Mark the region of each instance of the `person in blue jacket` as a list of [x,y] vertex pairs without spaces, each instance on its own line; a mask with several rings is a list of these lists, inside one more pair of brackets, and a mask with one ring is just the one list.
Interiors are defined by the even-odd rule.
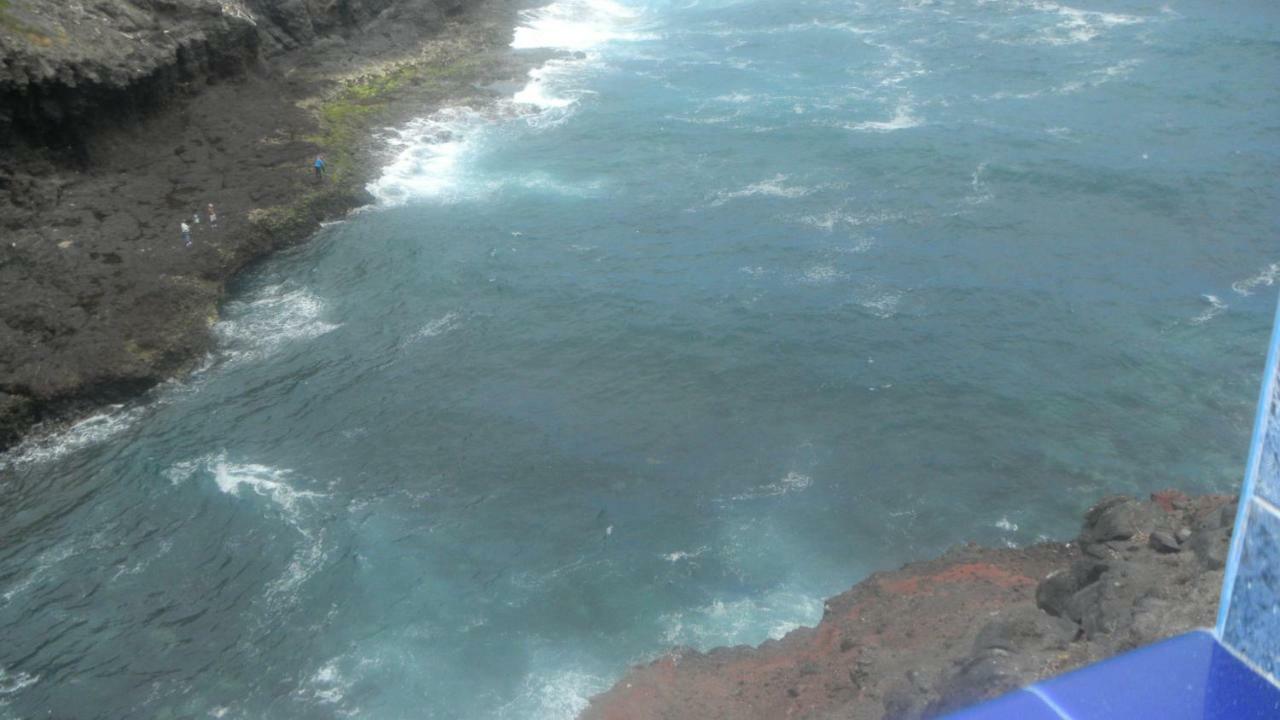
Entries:
[[322,155],[317,155],[314,162],[314,169],[316,180],[322,180],[326,169],[326,164]]

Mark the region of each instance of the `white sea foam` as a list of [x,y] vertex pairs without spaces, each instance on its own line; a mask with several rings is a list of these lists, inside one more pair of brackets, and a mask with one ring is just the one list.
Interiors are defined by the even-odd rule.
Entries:
[[[1141,62],[1137,59],[1127,59],[1099,69],[1090,71],[1081,77],[1049,88],[1022,92],[1000,91],[987,96],[973,96],[979,100],[1034,99],[1046,95],[1070,95],[1128,77]],[[1069,128],[1048,128],[1047,133],[1058,135],[1069,132]]]
[[0,666],[0,697],[5,696],[12,695],[32,685],[36,684],[39,680],[39,676],[34,676],[23,672],[19,672],[11,674],[4,668]]
[[430,338],[442,335],[451,331],[460,326],[460,315],[455,312],[449,312],[442,316],[434,319],[430,321],[420,328],[411,338],[417,340]]
[[[382,206],[393,206],[424,198],[440,202],[455,202],[491,192],[505,185],[508,179],[494,180],[471,176],[471,158],[484,149],[491,130],[507,122],[521,122],[536,129],[553,126],[567,119],[581,99],[590,93],[580,86],[585,69],[600,64],[600,55],[594,49],[608,42],[641,40],[652,36],[642,32],[640,14],[611,0],[563,0],[522,14],[511,45],[515,49],[552,49],[575,53],[571,56],[557,58],[529,71],[527,83],[508,99],[482,111],[466,106],[445,108],[389,131],[384,139],[396,155],[368,188]],[[553,183],[544,186],[555,189],[562,186]]]
[[995,527],[1006,532],[1013,532],[1018,530],[1018,525],[1009,520],[1006,516],[1002,516],[999,520],[994,523]]
[[801,492],[808,489],[812,484],[811,476],[791,471],[782,478],[774,482],[757,487],[745,493],[734,496],[732,500],[739,501],[781,496],[796,492]]
[[983,177],[988,164],[986,161],[982,161],[977,167],[971,175],[971,186],[972,194],[965,198],[966,203],[972,205],[982,204],[990,201],[994,196]]
[[641,16],[632,9],[611,0],[560,0],[544,7],[524,12],[521,17],[521,23],[516,29],[511,46],[516,49],[551,48],[572,51],[583,51],[611,41],[648,39],[653,36],[643,32],[637,26]]
[[767,639],[780,639],[790,632],[800,627],[815,624],[821,617],[823,610],[823,600],[789,590],[776,590],[760,596],[728,600],[718,599],[698,608],[666,614],[662,618],[664,645],[687,646],[702,650],[725,645],[757,644]]
[[426,117],[414,119],[401,128],[391,130],[383,139],[395,152],[395,159],[384,168],[381,176],[370,184],[368,190],[385,206],[401,204],[415,197],[438,197],[457,187],[462,159],[475,148],[475,137],[490,118],[466,106],[443,108]]
[[296,693],[321,704],[337,704],[343,700],[345,693],[349,688],[349,681],[343,675],[339,667],[339,660],[335,658],[326,663],[317,670]]
[[1276,281],[1277,277],[1280,272],[1280,263],[1272,263],[1257,274],[1249,278],[1238,281],[1232,284],[1233,291],[1240,295],[1245,296],[1251,295],[1254,289],[1260,286],[1271,287]]
[[240,498],[242,490],[247,489],[260,496],[268,498],[292,519],[297,519],[299,501],[327,497],[320,493],[294,489],[288,481],[292,471],[256,464],[240,464],[227,462],[224,455],[206,457],[204,465],[211,470],[216,484],[222,492]]
[[291,470],[253,463],[236,463],[228,461],[225,453],[216,453],[173,465],[164,473],[172,483],[187,482],[201,472],[211,477],[221,492],[232,497],[246,499],[256,496],[266,498],[302,539],[282,574],[267,587],[266,597],[269,602],[282,598],[285,603],[293,598],[295,590],[318,570],[327,558],[324,530],[318,527],[311,509],[329,496],[323,493],[295,488],[297,480]]
[[585,710],[591,697],[608,689],[611,682],[606,678],[576,669],[565,669],[556,671],[531,673],[526,675],[521,688],[515,698],[498,710],[496,717],[503,720],[574,720]]
[[290,343],[321,336],[336,329],[340,325],[324,321],[326,303],[305,287],[295,287],[287,282],[260,289],[252,298],[228,303],[225,318],[215,325],[214,330],[221,342],[221,348],[234,360],[259,360],[272,354]]
[[717,207],[734,200],[751,197],[772,197],[790,199],[802,197],[811,194],[814,188],[786,184],[787,176],[783,174],[777,174],[773,178],[748,185],[736,190],[724,190],[715,192],[709,204],[710,207]]
[[865,309],[875,316],[881,319],[889,319],[896,315],[903,296],[901,291],[884,288],[876,284],[872,283],[859,289],[855,294],[855,300],[859,306]]
[[1059,22],[1043,30],[1034,37],[1033,42],[1052,45],[1065,45],[1089,42],[1113,27],[1138,24],[1144,22],[1144,18],[1131,15],[1083,10],[1047,1],[1037,0],[1027,5],[1035,10],[1056,15]]
[[709,550],[709,546],[702,546],[692,551],[676,551],[662,555],[663,559],[671,563],[675,563],[696,558],[700,556],[704,553]]
[[9,470],[33,464],[47,463],[114,438],[132,426],[145,415],[147,409],[142,406],[127,407],[123,405],[112,405],[104,412],[93,415],[74,424],[65,430],[46,436],[33,435],[8,452],[0,455],[0,470]]
[[1191,320],[1191,324],[1198,325],[1206,323],[1219,315],[1230,306],[1216,296],[1211,294],[1205,294],[1201,296],[1209,306],[1197,316]]
[[812,285],[826,285],[848,277],[848,275],[838,270],[834,265],[825,264],[810,267],[806,269],[800,278],[801,282]]
[[849,130],[861,132],[875,132],[882,133],[918,127],[924,124],[923,120],[913,114],[915,109],[909,101],[902,101],[895,107],[894,114],[889,120],[881,121],[866,121],[858,123],[844,123],[843,127]]
[[[9,587],[0,597],[7,604],[30,588],[47,575],[49,571],[72,555],[75,549],[73,542],[66,542],[40,552],[34,561],[26,564],[33,566],[23,579]],[[0,678],[4,672],[0,669]]]
[[825,213],[805,215],[798,219],[802,223],[829,232],[833,231],[839,227],[845,227],[858,228],[866,226],[877,226],[902,221],[906,218],[900,213],[882,210],[872,210],[860,213],[833,210]]
[[735,111],[734,113],[726,115],[718,115],[701,117],[697,117],[677,115],[666,115],[663,119],[692,124],[703,125],[716,125],[728,123],[741,118],[741,112]]
[[870,77],[877,80],[877,85],[881,87],[893,87],[913,78],[929,74],[928,70],[922,62],[910,56],[900,48],[892,45],[872,42],[866,44],[882,49],[887,55],[886,61],[870,73]]
[[857,35],[871,35],[881,31],[877,28],[866,28],[849,22],[827,21],[814,19],[803,23],[793,23],[781,28],[781,32],[799,32],[817,30],[847,33]]

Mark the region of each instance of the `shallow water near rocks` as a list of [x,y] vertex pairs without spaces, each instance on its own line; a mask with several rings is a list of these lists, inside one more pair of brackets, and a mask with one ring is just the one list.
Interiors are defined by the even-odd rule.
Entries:
[[1240,480],[1278,276],[1276,11],[1263,3],[1235,11],[1200,2],[1010,2],[620,3],[565,0],[527,17],[514,45],[580,52],[540,68],[510,101],[493,108],[447,109],[387,134],[399,156],[372,186],[380,206],[327,228],[309,245],[280,255],[243,279],[216,330],[219,348],[196,375],[0,458],[0,717],[571,718],[627,668],[671,647],[756,643],[820,619],[823,600],[873,571],[934,555],[955,543],[1022,544],[1073,534],[1081,510],[1106,492],[1233,491]]

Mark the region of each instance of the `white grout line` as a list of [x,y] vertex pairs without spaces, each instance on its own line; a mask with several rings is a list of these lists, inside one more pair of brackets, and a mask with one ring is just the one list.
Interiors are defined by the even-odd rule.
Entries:
[[1253,499],[1263,510],[1267,511],[1278,519],[1280,519],[1280,508],[1273,504],[1267,499],[1260,495],[1255,495]]
[[1239,661],[1254,673],[1268,681],[1278,689],[1280,689],[1280,679],[1272,675],[1264,669],[1259,666],[1243,653],[1223,640],[1219,640],[1217,644]]

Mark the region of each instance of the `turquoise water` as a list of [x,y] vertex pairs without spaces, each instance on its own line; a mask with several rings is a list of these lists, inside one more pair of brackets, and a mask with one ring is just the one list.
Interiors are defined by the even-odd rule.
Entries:
[[821,618],[822,600],[875,570],[933,555],[962,540],[1013,546],[1072,535],[1084,507],[1107,492],[1232,491],[1241,478],[1279,267],[1277,12],[1269,3],[1141,2],[640,3],[564,0],[527,17],[514,45],[580,52],[544,66],[495,109],[451,108],[385,133],[397,156],[373,187],[380,203],[246,275],[225,307],[216,350],[197,374],[0,459],[0,718],[570,718],[627,668],[672,646],[756,643]]

